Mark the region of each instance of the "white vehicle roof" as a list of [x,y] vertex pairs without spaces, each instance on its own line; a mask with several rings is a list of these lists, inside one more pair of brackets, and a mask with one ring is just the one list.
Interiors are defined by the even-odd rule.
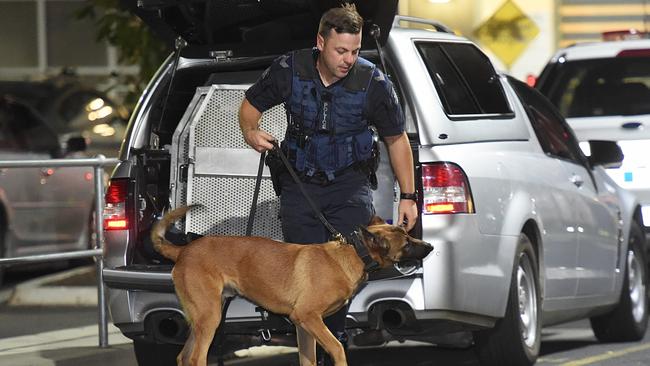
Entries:
[[569,61],[585,59],[606,58],[615,57],[621,52],[626,50],[645,49],[650,49],[650,39],[640,39],[636,40],[606,41],[599,42],[579,43],[574,45],[560,50],[555,54],[551,60],[551,62],[557,62],[562,57]]

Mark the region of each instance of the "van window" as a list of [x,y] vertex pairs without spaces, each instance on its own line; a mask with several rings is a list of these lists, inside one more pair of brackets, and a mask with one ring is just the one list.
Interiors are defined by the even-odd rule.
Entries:
[[512,113],[498,76],[488,58],[474,45],[465,43],[450,43],[416,42],[416,46],[425,64],[442,102],[446,113],[451,116],[458,115],[487,115]]
[[562,159],[571,161],[581,165],[585,159],[582,154],[577,141],[567,123],[554,106],[541,93],[522,82],[511,77],[509,77],[510,84],[512,85],[523,105],[525,109],[542,148],[546,154]]
[[650,114],[650,57],[617,57],[596,59],[580,60],[556,64],[547,74],[547,78],[540,88],[541,92],[547,96],[566,118],[579,117],[630,115]]

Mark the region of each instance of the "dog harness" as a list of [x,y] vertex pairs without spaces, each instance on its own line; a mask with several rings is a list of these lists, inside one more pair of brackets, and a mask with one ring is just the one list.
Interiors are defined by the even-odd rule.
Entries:
[[292,52],[292,89],[291,96],[285,104],[288,120],[288,126],[283,144],[289,158],[296,170],[306,177],[312,177],[318,173],[324,174],[329,182],[333,180],[338,172],[358,162],[364,162],[372,157],[373,134],[364,115],[364,107],[369,86],[376,68],[371,62],[360,57],[344,79],[326,88],[322,83],[314,62],[314,51],[309,49]]

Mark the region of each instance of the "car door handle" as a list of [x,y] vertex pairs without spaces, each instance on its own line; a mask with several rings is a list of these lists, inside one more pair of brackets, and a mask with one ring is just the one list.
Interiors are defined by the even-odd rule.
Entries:
[[624,129],[638,129],[642,127],[644,125],[640,122],[627,122],[625,123],[624,123],[620,126]]
[[584,181],[580,175],[574,174],[570,179],[571,182],[577,187],[581,187],[584,183]]

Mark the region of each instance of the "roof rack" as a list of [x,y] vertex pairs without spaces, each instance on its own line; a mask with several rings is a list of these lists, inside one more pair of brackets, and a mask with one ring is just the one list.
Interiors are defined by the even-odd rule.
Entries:
[[395,15],[393,23],[393,27],[399,27],[404,28],[400,26],[400,21],[406,21],[415,23],[422,24],[430,25],[434,27],[436,31],[453,34],[456,33],[452,29],[439,22],[423,18],[409,16]]

